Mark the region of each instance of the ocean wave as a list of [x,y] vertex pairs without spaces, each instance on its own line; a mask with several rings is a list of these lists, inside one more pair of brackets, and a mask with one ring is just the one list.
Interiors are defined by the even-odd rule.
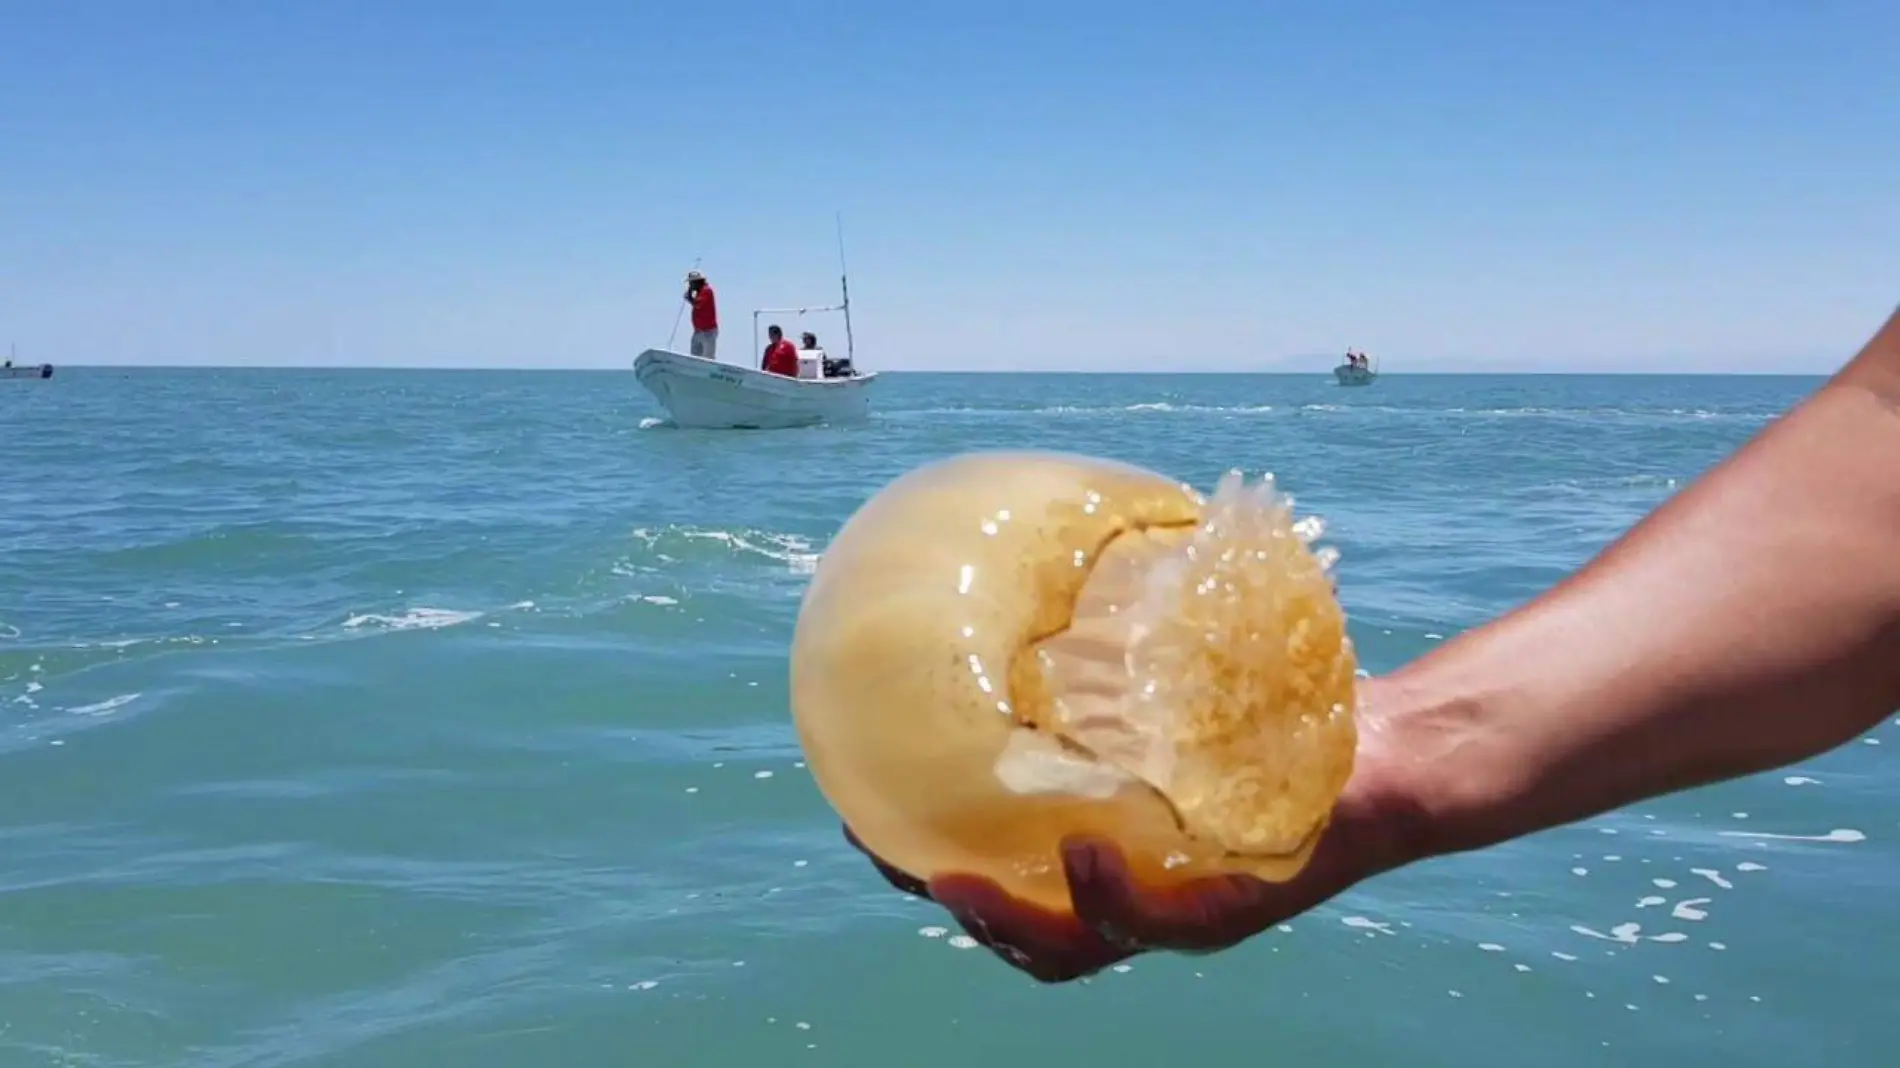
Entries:
[[1300,406],[1301,413],[1374,415],[1403,417],[1504,419],[1513,418],[1606,421],[1624,420],[1765,423],[1778,416],[1779,412],[1670,407],[1628,406],[1542,406],[1538,405],[1479,407],[1409,406],[1311,403]]
[[995,417],[1074,416],[1112,416],[1150,414],[1189,414],[1256,415],[1270,413],[1279,409],[1272,405],[1214,405],[1157,401],[1121,405],[972,406],[957,406],[895,409],[886,414],[886,418],[926,416]]
[[754,528],[727,529],[677,525],[655,528],[635,528],[630,534],[641,546],[641,552],[615,563],[613,571],[617,574],[628,576],[651,571],[658,565],[710,563],[737,558],[776,562],[793,574],[807,575],[813,572],[821,555],[808,538],[797,534]]
[[415,607],[397,614],[367,613],[352,615],[341,624],[343,628],[352,630],[367,628],[387,631],[432,630],[461,625],[482,619],[487,613],[476,610],[457,610],[427,607]]
[[1156,415],[1259,416],[1272,414],[1380,416],[1429,419],[1440,418],[1684,421],[1763,424],[1778,416],[1779,411],[1656,406],[1578,406],[1508,405],[1477,407],[1316,402],[1300,404],[1214,404],[1165,401],[1154,401],[1119,405],[1091,405],[1087,404],[938,406],[889,410],[880,417],[890,419],[929,417],[976,418],[1101,417]]

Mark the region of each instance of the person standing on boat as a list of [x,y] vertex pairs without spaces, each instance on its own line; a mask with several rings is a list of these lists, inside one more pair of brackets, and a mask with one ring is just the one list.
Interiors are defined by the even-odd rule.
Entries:
[[798,363],[797,351],[789,340],[784,339],[781,326],[771,325],[768,329],[769,342],[764,352],[760,368],[768,373],[783,375],[789,377],[797,377]]
[[711,360],[716,358],[718,327],[716,300],[713,288],[700,271],[692,270],[686,276],[687,287],[684,298],[691,306],[692,332],[689,351],[691,355]]

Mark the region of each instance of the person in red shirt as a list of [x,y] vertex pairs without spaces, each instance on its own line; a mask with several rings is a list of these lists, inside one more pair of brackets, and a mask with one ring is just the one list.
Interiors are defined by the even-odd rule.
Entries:
[[792,377],[797,377],[797,352],[792,343],[784,338],[781,326],[773,325],[768,328],[769,342],[763,355],[761,367],[764,372]]
[[691,355],[711,360],[716,358],[718,327],[716,300],[713,288],[701,272],[694,270],[686,274],[687,287],[684,298],[691,306],[692,332],[689,351]]

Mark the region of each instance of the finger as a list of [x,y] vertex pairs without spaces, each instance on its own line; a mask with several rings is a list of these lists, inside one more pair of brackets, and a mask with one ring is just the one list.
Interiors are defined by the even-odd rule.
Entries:
[[993,951],[1007,962],[1042,982],[1060,982],[1085,976],[1133,954],[1133,950],[1110,947],[1073,916],[1058,916],[1014,900],[993,883],[975,876],[944,876],[927,883],[884,862],[846,825],[841,829],[848,843],[864,855],[891,885],[902,892],[940,903],[974,940]]
[[1166,889],[1143,886],[1135,877],[1117,846],[1103,840],[1081,839],[1064,842],[1063,859],[1077,918],[1106,941],[1132,952],[1138,948],[1209,952],[1227,948],[1258,932],[1273,914],[1280,888],[1246,875],[1213,876]]
[[871,851],[847,825],[842,830],[847,841],[868,859],[879,873],[896,889],[903,893],[926,899],[931,899],[931,893],[924,881],[890,865]]
[[1050,912],[1015,899],[993,882],[978,876],[941,876],[930,882],[931,896],[948,911],[974,940],[990,949],[1008,963],[1043,983],[1059,983],[1081,978],[1134,954],[1135,950],[1107,942],[1072,914]]

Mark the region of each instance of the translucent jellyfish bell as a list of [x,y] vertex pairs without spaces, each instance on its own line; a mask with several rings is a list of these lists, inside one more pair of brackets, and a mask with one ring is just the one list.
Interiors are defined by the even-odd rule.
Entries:
[[1250,485],[1231,473],[1209,497],[1154,472],[1090,457],[1020,452],[969,454],[916,469],[876,494],[842,528],[818,566],[798,618],[791,659],[791,701],[799,737],[820,790],[861,841],[884,861],[922,880],[954,873],[988,877],[1016,896],[1056,912],[1070,911],[1058,845],[1067,835],[1092,834],[1117,842],[1140,880],[1158,888],[1209,875],[1242,872],[1278,881],[1303,868],[1353,767],[1355,658],[1329,572],[1330,551],[1312,549],[1318,522],[1298,520],[1270,481]]

